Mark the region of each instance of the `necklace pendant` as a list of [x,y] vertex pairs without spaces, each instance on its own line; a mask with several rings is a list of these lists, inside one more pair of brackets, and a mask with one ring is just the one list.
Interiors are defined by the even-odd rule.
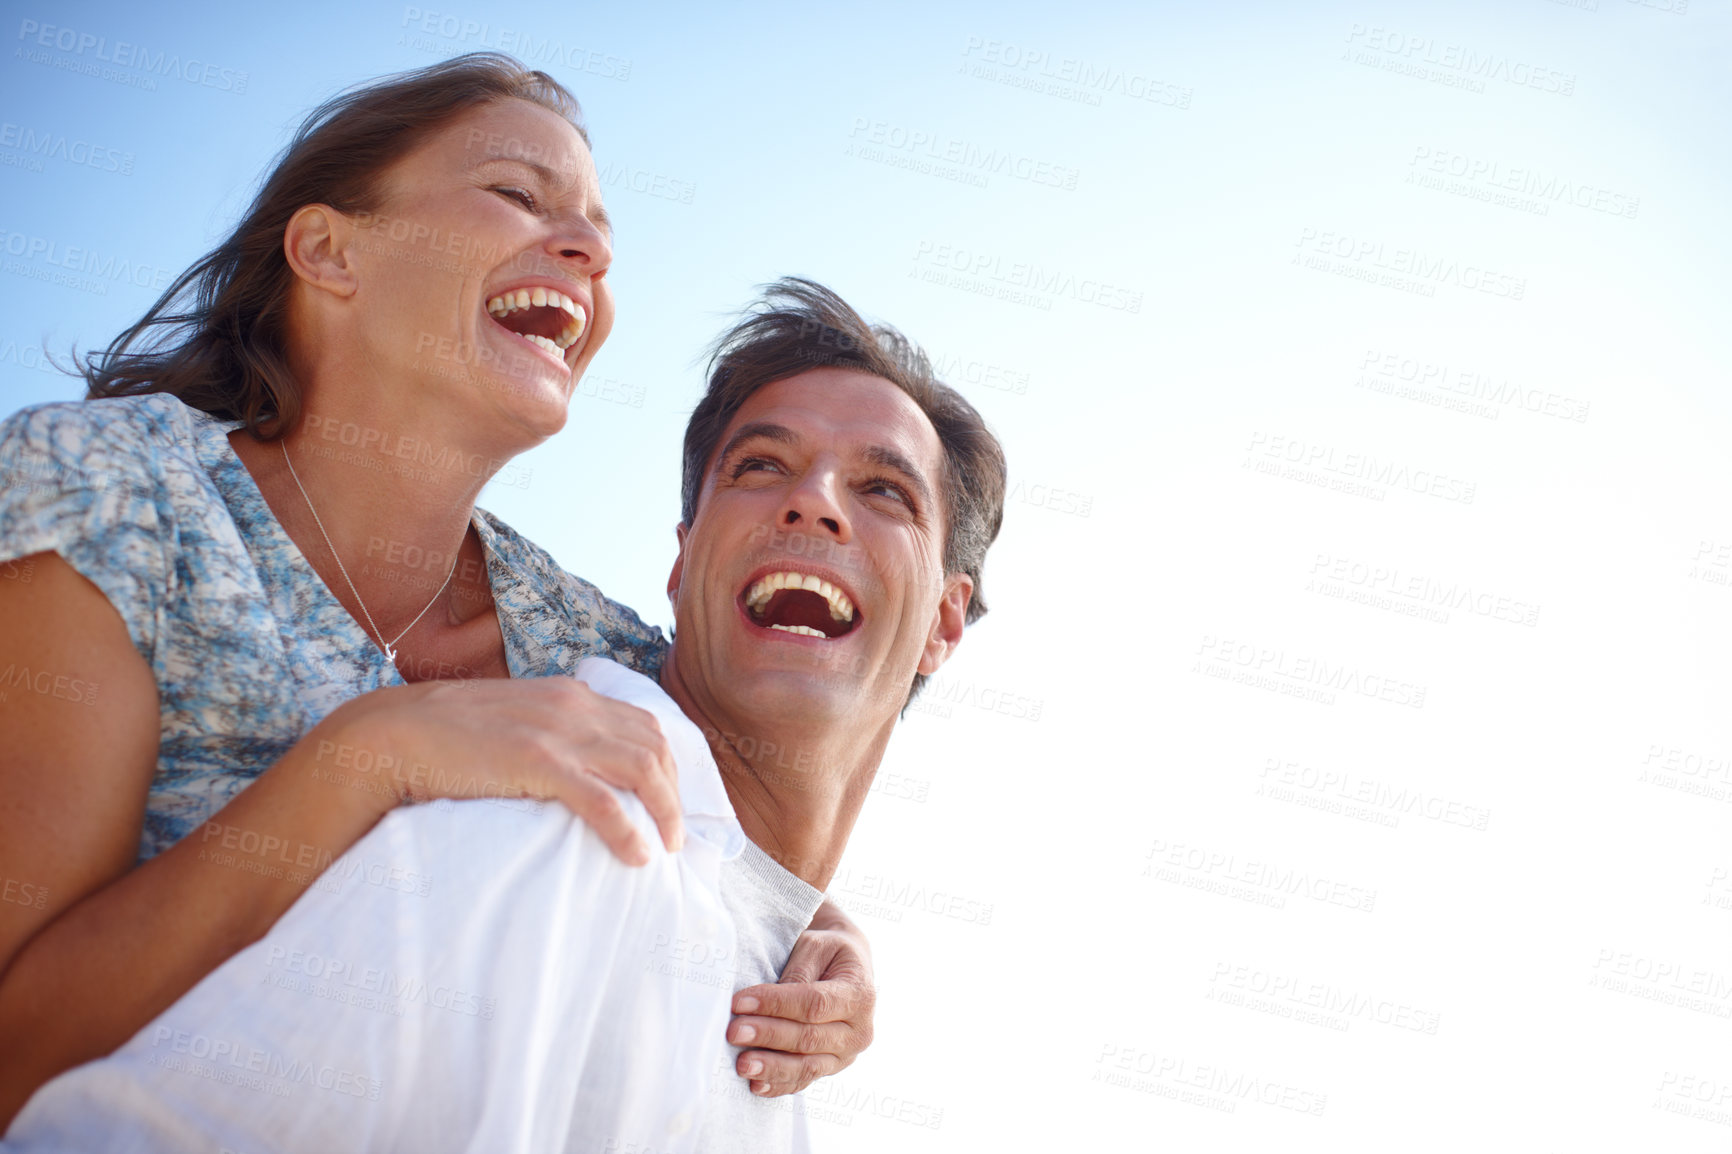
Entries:
[[387,646],[384,651],[387,661],[393,664],[395,663],[396,656],[396,652],[394,648],[390,646]]

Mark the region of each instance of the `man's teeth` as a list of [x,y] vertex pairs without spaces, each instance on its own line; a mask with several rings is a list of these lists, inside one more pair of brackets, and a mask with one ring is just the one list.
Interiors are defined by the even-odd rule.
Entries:
[[564,312],[569,319],[558,337],[548,338],[533,334],[516,334],[560,356],[580,338],[588,322],[583,307],[558,290],[537,286],[532,289],[521,289],[495,296],[487,302],[487,310],[496,319],[501,319],[516,311],[533,307],[554,307]]
[[819,630],[803,625],[791,625],[771,624],[769,629],[784,631],[801,635],[825,638],[828,636]]
[[747,592],[746,606],[753,611],[761,610],[775,592],[785,588],[812,591],[824,597],[828,603],[832,619],[840,621],[853,621],[854,607],[847,596],[828,582],[813,575],[788,572],[778,572],[767,575],[755,582]]

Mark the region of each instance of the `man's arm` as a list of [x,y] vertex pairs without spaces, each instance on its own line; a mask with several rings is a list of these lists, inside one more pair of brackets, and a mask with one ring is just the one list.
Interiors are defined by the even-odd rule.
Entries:
[[875,992],[870,947],[862,930],[828,897],[800,937],[777,984],[748,987],[735,995],[728,1039],[735,1045],[760,1047],[739,1054],[735,1071],[751,1081],[752,1093],[770,1097],[798,1093],[820,1077],[832,1075],[849,1066],[872,1041]]

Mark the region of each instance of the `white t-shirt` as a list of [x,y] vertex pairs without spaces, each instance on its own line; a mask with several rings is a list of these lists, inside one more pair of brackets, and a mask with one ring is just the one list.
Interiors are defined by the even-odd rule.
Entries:
[[[698,1151],[700,1126],[724,1077],[740,1084],[725,1037],[733,990],[775,976],[788,957],[793,906],[771,928],[747,933],[781,955],[748,981],[737,980],[739,946],[723,895],[722,872],[747,847],[702,734],[651,681],[609,661],[591,658],[576,671],[592,688],[655,712],[674,752],[688,837],[679,854],[665,854],[642,803],[623,793],[620,800],[654,848],[648,866],[625,867],[584,823],[553,802],[445,801],[395,810],[337,861],[263,939],[231,958],[112,1055],[67,1072],[40,1089],[15,1119],[0,1150],[230,1153],[352,1150],[486,1154],[681,1154]],[[742,1125],[784,1113],[749,1096]],[[789,1149],[790,1136],[762,1143],[741,1133],[750,1150]]]
[[[748,840],[741,855],[722,863],[721,898],[737,933],[730,994],[752,985],[776,982],[800,934],[809,926],[824,895],[787,870]],[[762,1154],[769,1151],[802,1154],[809,1149],[803,1102],[799,1096],[764,1098],[751,1095],[748,1082],[738,1076],[734,1068],[741,1048],[723,1045],[715,1059],[697,1147],[699,1154]]]

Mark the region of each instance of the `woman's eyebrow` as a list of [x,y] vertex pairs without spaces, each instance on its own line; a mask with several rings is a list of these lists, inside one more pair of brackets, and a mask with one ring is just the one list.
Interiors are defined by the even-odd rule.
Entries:
[[[525,158],[509,157],[488,157],[473,166],[477,169],[499,164],[516,165],[533,171],[545,187],[562,192],[577,182],[574,174],[561,171]],[[588,218],[612,241],[614,234],[612,219],[598,198],[587,213]]]

